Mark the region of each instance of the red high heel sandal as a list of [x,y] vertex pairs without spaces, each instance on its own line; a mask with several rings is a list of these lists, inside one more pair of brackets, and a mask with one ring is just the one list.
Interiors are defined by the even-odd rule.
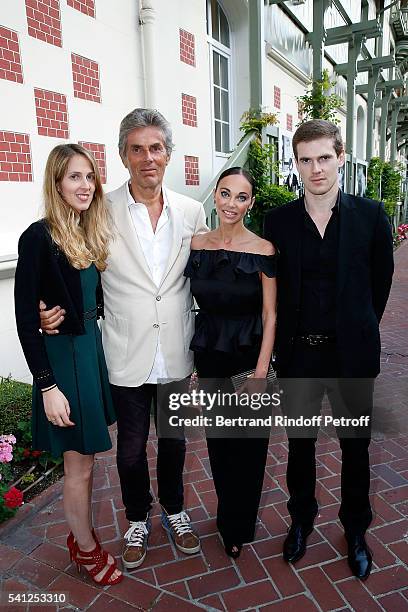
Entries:
[[[69,551],[70,559],[71,563],[74,559],[74,552],[76,545],[76,543],[74,535],[72,531],[70,531],[67,538],[67,546]],[[100,542],[98,538],[94,529],[93,527],[91,532],[93,537],[93,538],[97,545],[100,545]]]
[[[88,552],[80,550],[75,541],[74,546],[70,551],[77,566],[78,571],[80,574],[81,565],[94,565],[90,569],[84,568],[94,581],[97,584],[101,586],[114,585],[120,583],[123,579],[123,573],[115,578],[111,578],[117,567],[115,559],[111,566],[108,562],[109,553],[101,548],[100,544],[97,542],[94,550]],[[98,574],[104,570],[105,568],[106,570],[103,576],[98,580],[94,579]]]

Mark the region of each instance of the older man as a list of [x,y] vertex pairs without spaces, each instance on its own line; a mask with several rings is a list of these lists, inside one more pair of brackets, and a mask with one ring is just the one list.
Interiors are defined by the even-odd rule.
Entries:
[[[152,501],[146,449],[149,431],[151,403],[156,402],[157,386],[167,379],[183,379],[192,372],[193,363],[189,345],[193,333],[192,300],[188,279],[182,275],[189,255],[191,236],[207,230],[203,206],[199,202],[165,188],[162,181],[173,149],[171,126],[157,110],[138,108],[129,113],[121,122],[119,136],[119,154],[131,177],[122,186],[108,195],[115,228],[115,239],[112,244],[107,269],[102,276],[105,307],[105,319],[102,326],[103,342],[113,397],[117,413],[117,463],[126,515],[129,522],[122,558],[125,566],[130,569],[141,565],[146,555],[150,526],[149,513]],[[189,516],[183,509],[183,471],[185,455],[185,442],[183,438],[169,439],[159,437],[157,457],[158,498],[162,508],[162,525],[169,533],[178,549],[187,554],[198,552],[200,545],[198,537],[191,528]],[[50,311],[56,320],[65,314],[54,309]],[[46,328],[58,326],[58,320]]]

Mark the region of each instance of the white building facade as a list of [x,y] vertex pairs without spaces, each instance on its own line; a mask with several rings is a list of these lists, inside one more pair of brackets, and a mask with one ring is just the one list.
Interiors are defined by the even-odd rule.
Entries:
[[[121,184],[128,176],[118,156],[117,139],[120,120],[135,107],[154,107],[161,111],[172,125],[175,148],[165,177],[168,187],[199,199],[227,160],[240,139],[240,117],[250,107],[251,81],[248,0],[57,0],[14,0],[0,3],[0,239],[0,375],[29,381],[30,377],[16,335],[12,294],[18,237],[29,224],[41,216],[42,179],[47,157],[52,147],[63,142],[81,142],[95,153],[108,192]],[[264,2],[249,0],[261,6],[262,38],[262,107],[278,114],[279,122],[274,131],[281,161],[286,164],[284,144],[290,143],[299,118],[297,97],[303,95],[312,74],[312,50],[307,34],[313,30],[313,1]],[[331,3],[325,14],[325,26],[329,28],[345,25],[345,14],[356,24],[363,14],[373,20],[379,9],[375,0],[338,0]],[[367,95],[357,93],[355,101],[354,156],[364,162],[367,128]],[[337,82],[336,91],[346,100],[347,84],[344,76],[335,76],[335,65],[347,62],[347,43],[326,48],[322,63]],[[388,55],[395,49],[389,11],[384,11],[383,18],[382,55]],[[378,108],[373,153],[379,154],[380,107]],[[342,131],[346,134],[346,111],[339,112]],[[365,47],[374,54],[376,41],[369,38]],[[356,84],[365,85],[368,74],[360,73]],[[392,69],[379,76],[388,80],[396,77]]]

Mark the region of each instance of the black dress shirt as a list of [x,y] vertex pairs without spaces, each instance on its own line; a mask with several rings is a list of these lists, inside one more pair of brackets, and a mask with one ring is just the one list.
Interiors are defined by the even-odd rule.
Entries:
[[312,219],[304,206],[304,218],[301,257],[301,300],[299,334],[323,334],[334,335],[336,327],[336,281],[338,250],[339,203],[339,198],[332,209],[332,213],[322,238]]

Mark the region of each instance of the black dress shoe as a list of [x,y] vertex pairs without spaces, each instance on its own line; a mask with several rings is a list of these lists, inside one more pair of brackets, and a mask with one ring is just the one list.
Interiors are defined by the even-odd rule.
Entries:
[[313,530],[313,525],[304,525],[297,523],[292,523],[284,543],[283,550],[283,557],[286,562],[294,563],[303,557],[306,551],[306,540]]
[[364,535],[354,535],[346,534],[346,538],[348,543],[348,563],[351,570],[355,576],[361,580],[366,580],[370,574],[372,563],[372,556],[365,540]]

